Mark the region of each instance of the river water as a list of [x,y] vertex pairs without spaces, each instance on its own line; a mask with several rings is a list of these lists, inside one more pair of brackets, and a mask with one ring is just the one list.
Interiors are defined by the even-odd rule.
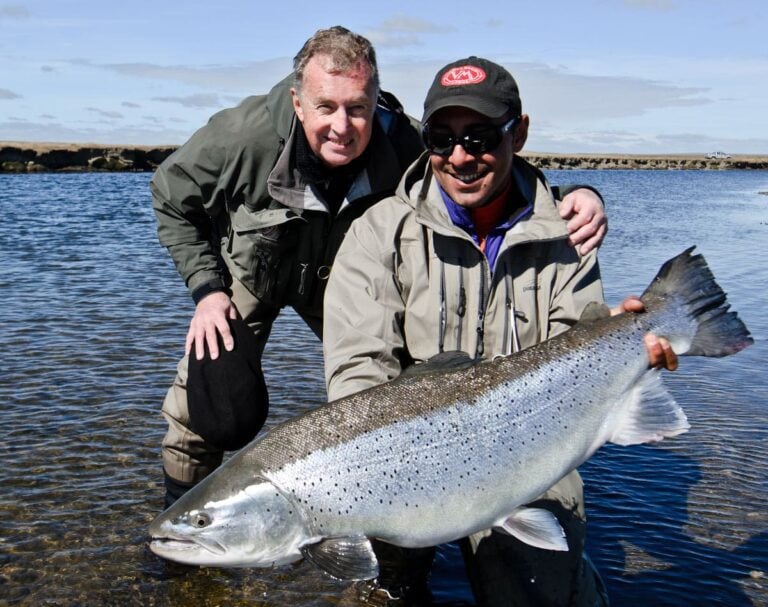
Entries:
[[[0,605],[312,606],[351,605],[343,584],[328,579],[307,563],[274,570],[195,569],[162,561],[147,549],[147,526],[161,507],[163,495],[159,445],[166,426],[158,410],[179,358],[192,304],[166,253],[157,242],[148,189],[149,174],[0,175],[0,329],[4,344],[0,367]],[[683,358],[680,370],[664,378],[693,425],[689,433],[654,446],[606,447],[581,468],[586,485],[590,554],[606,581],[614,605],[768,605],[768,406],[766,291],[768,287],[768,195],[768,171],[550,171],[553,183],[592,183],[607,199],[611,230],[600,254],[608,301],[614,304],[630,293],[640,293],[666,259],[697,244],[757,343],[739,355],[722,359]],[[271,399],[271,426],[324,401],[320,345],[293,313],[285,312],[274,332],[264,361]],[[471,605],[457,549],[443,546],[431,580],[438,605]]]

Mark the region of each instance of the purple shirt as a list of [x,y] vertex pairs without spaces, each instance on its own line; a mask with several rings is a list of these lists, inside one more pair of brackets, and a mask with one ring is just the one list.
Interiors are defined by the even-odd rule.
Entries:
[[[534,208],[529,202],[525,207],[491,230],[486,237],[484,253],[493,272],[495,266],[496,259],[506,232],[522,219],[530,214]],[[476,244],[480,245],[480,239],[478,235],[469,210],[455,203],[438,184],[439,189],[448,213],[453,223],[472,237]]]

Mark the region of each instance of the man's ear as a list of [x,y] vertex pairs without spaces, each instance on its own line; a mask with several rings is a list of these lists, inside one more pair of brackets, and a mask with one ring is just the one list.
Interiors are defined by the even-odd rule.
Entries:
[[513,149],[515,153],[520,152],[526,143],[527,139],[529,124],[529,117],[527,114],[523,114],[515,128],[513,142]]
[[293,86],[290,90],[292,98],[292,104],[296,115],[299,121],[303,122],[304,116],[299,95],[296,89]]

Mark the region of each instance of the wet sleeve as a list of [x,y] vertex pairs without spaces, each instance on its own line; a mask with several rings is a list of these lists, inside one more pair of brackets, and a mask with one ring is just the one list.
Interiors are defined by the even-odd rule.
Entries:
[[599,190],[591,186],[584,184],[567,184],[569,185],[556,186],[552,186],[553,194],[556,200],[562,200],[564,197],[578,189],[587,189],[595,193],[599,197],[605,209],[605,200]]
[[218,201],[219,181],[224,161],[221,150],[206,141],[206,128],[204,127],[160,166],[151,180],[152,203],[157,222],[158,239],[167,248],[180,274],[192,293],[203,284],[211,284],[221,278],[217,255],[213,245],[212,217],[222,210],[217,207],[224,205]]

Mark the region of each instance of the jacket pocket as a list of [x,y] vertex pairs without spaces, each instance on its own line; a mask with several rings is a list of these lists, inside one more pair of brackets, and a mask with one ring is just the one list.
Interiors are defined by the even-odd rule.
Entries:
[[286,284],[290,274],[290,257],[296,246],[296,230],[288,229],[291,223],[304,220],[291,209],[283,208],[270,208],[253,211],[241,204],[232,216],[232,227],[227,249],[236,277],[258,298],[266,303],[278,306],[282,304]]

